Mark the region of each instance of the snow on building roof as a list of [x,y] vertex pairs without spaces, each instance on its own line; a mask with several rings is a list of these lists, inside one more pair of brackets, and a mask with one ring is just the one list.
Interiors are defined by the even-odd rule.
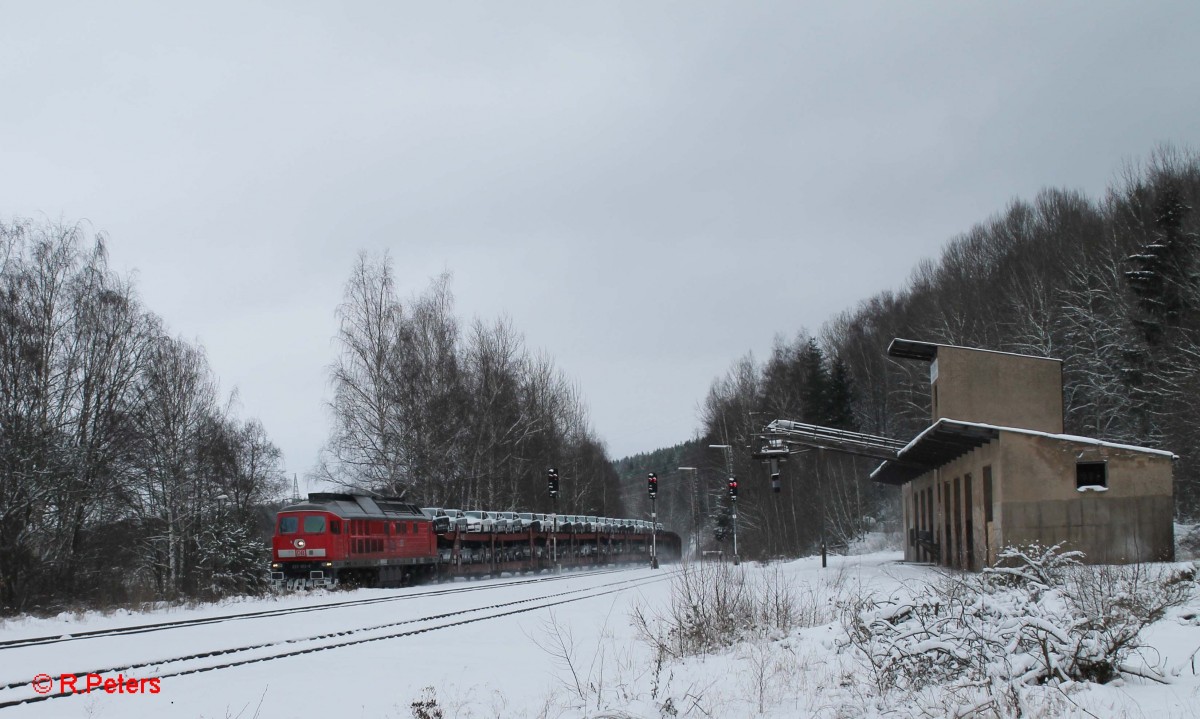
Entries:
[[999,437],[1001,432],[1005,432],[1049,438],[1058,441],[1096,446],[1168,457],[1174,459],[1179,457],[1168,451],[1110,442],[1076,435],[1056,434],[1022,428],[1002,426],[943,418],[919,434],[897,452],[897,459],[884,461],[870,475],[875,481],[897,485],[903,484],[936,467],[941,466]]
[[888,345],[887,356],[904,359],[913,359],[931,362],[936,359],[939,348],[945,348],[962,349],[971,351],[1049,361],[1062,362],[1062,359],[1032,355],[992,350],[940,343],[936,343],[900,338],[896,338]]

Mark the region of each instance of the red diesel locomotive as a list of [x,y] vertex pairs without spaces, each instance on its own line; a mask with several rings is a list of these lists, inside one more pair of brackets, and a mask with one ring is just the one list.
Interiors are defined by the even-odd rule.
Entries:
[[301,583],[324,586],[338,582],[393,585],[408,582],[423,574],[431,574],[438,559],[437,539],[430,520],[415,506],[398,500],[348,494],[312,493],[306,502],[288,506],[278,513],[273,543],[272,580],[276,583]]

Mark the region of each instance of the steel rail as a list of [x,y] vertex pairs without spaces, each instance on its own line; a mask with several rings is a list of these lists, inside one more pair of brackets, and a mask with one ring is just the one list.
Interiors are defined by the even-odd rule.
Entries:
[[486,590],[498,586],[513,586],[621,571],[625,569],[617,568],[584,571],[579,573],[562,574],[477,586],[442,589],[393,596],[341,601],[316,605],[273,609],[210,617],[204,617],[149,624],[86,631],[0,641],[0,651],[12,649],[111,636],[129,635],[242,620],[302,613],[407,600],[426,597]]
[[[518,600],[369,627],[335,632],[309,637],[279,641],[196,654],[183,657],[145,662],[128,666],[67,673],[76,676],[91,674],[103,674],[230,654],[281,645],[315,641],[420,622],[434,621],[456,616],[544,601],[537,606],[523,607],[481,617],[473,617],[439,625],[294,650],[277,654],[250,658],[209,666],[189,668],[145,678],[169,678],[225,669],[379,641],[400,638],[547,608],[608,595],[667,580],[671,574],[646,578],[624,580],[599,586],[567,591],[549,595]],[[0,702],[0,710],[53,699],[76,696],[76,691],[45,694]],[[9,684],[1,689],[10,689],[31,685],[30,681]],[[591,591],[588,595],[543,602],[549,598],[562,597]],[[618,587],[596,592],[607,587]],[[60,674],[55,681],[64,676]]]

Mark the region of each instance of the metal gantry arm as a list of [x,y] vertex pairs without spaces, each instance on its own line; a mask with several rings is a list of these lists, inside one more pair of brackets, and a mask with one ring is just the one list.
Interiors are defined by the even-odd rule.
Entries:
[[760,459],[766,459],[790,452],[770,451],[770,439],[777,439],[788,445],[792,444],[821,449],[828,449],[850,454],[883,460],[896,460],[900,450],[906,446],[905,442],[884,437],[781,419],[776,419],[765,426],[763,431],[764,439],[768,439],[768,446],[754,456]]

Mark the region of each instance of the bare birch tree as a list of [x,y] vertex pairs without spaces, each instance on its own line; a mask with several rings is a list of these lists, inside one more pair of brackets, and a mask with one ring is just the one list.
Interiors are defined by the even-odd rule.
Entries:
[[374,489],[401,497],[410,487],[409,468],[403,440],[404,426],[403,408],[399,401],[400,375],[404,358],[398,349],[407,331],[402,307],[396,298],[391,263],[386,256],[376,262],[363,253],[358,258],[345,290],[343,303],[338,308],[339,328],[337,339],[339,350],[331,370],[334,395],[329,407],[333,424],[331,436],[323,451],[317,472],[319,477],[344,486]]

